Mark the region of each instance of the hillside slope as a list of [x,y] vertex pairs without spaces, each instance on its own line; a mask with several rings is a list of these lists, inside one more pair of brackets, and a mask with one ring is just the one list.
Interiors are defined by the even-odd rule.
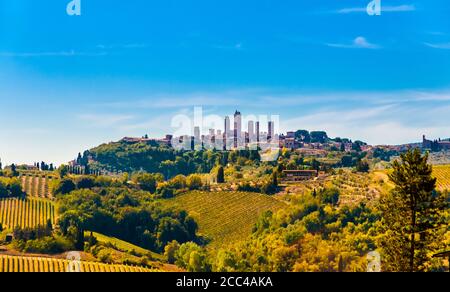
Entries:
[[212,240],[211,244],[215,246],[244,239],[251,234],[252,228],[262,213],[269,210],[274,211],[283,208],[286,204],[270,196],[255,193],[239,192],[205,192],[195,191],[184,194],[173,199],[164,201],[164,204],[186,210],[194,217],[199,224],[199,233]]

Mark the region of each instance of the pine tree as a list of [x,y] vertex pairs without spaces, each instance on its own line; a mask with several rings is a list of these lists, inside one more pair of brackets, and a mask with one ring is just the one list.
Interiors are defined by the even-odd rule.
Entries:
[[393,162],[393,172],[389,176],[396,188],[388,195],[381,200],[380,208],[382,212],[382,228],[383,234],[380,245],[383,250],[384,269],[388,271],[425,271],[431,262],[430,254],[439,248],[441,233],[440,229],[444,223],[440,212],[446,208],[446,197],[435,192],[436,179],[432,177],[432,167],[427,164],[428,155],[422,156],[420,150],[416,149],[400,156],[402,160]]

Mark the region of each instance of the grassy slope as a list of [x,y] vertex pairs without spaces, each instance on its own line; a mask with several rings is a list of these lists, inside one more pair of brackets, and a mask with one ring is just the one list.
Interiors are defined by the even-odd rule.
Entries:
[[199,224],[199,233],[206,236],[212,240],[211,244],[214,246],[244,239],[251,234],[252,228],[257,221],[258,217],[265,211],[270,210],[274,211],[284,207],[285,204],[272,197],[256,193],[236,192],[200,192],[196,191],[187,193],[170,200],[165,200],[165,204],[187,210],[191,216],[195,218]]
[[[141,255],[146,255],[150,254],[154,259],[162,260],[163,256],[130,243],[113,237],[109,237],[105,235],[99,233],[93,232],[94,237],[98,240],[98,242],[106,244],[110,244],[116,248],[121,251],[128,252],[133,252],[133,251]],[[85,236],[89,236],[90,232],[88,230],[86,233],[85,231]]]

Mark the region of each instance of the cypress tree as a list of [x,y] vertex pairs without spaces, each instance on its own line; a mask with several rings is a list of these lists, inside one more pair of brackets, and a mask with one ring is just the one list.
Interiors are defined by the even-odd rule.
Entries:
[[220,183],[225,183],[224,169],[223,166],[220,166],[217,173],[217,183],[222,184]]

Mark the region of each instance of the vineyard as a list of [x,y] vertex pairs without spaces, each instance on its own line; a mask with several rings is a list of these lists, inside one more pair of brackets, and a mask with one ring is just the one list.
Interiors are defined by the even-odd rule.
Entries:
[[53,225],[56,221],[56,212],[54,203],[48,200],[33,198],[22,199],[16,198],[12,199],[4,199],[0,200],[0,223],[5,227],[11,229],[18,226],[23,227],[21,228],[28,227],[45,226],[49,219]]
[[42,175],[38,174],[25,174],[20,177],[22,186],[22,189],[28,196],[40,198],[47,198],[52,199],[53,197],[49,186],[53,179],[51,176]]
[[196,219],[199,224],[199,232],[210,239],[212,239],[211,245],[218,245],[244,239],[251,234],[252,228],[262,213],[269,210],[275,211],[284,207],[285,204],[272,197],[256,193],[238,192],[199,192],[190,192],[170,200],[165,201],[168,205],[180,208],[188,211],[190,215]]
[[105,264],[97,262],[90,262],[84,261],[78,262],[74,262],[64,259],[33,257],[12,256],[0,255],[0,272],[67,272],[71,271],[82,272],[154,272],[155,270],[134,266]]
[[[377,170],[367,174],[359,173],[354,173],[350,171],[343,170],[335,174],[322,179],[300,182],[292,185],[288,185],[282,195],[291,194],[301,195],[313,192],[314,190],[318,191],[322,189],[331,187],[339,189],[340,193],[340,204],[352,204],[364,201],[370,201],[376,198],[381,194],[386,193],[395,188],[388,176],[389,170]],[[433,166],[433,176],[437,178],[437,189],[441,191],[446,190],[450,190],[450,165]]]
[[389,181],[387,174],[383,171],[375,171],[369,174],[359,173],[355,173],[346,170],[342,170],[337,174],[326,177],[322,179],[300,182],[288,186],[283,194],[291,194],[302,195],[313,192],[314,190],[319,191],[326,188],[337,188],[340,192],[340,205],[355,204],[364,201],[371,201],[379,197],[380,194],[388,192],[393,186]]
[[437,179],[438,190],[450,190],[450,165],[441,165],[437,166],[433,166],[433,174]]

